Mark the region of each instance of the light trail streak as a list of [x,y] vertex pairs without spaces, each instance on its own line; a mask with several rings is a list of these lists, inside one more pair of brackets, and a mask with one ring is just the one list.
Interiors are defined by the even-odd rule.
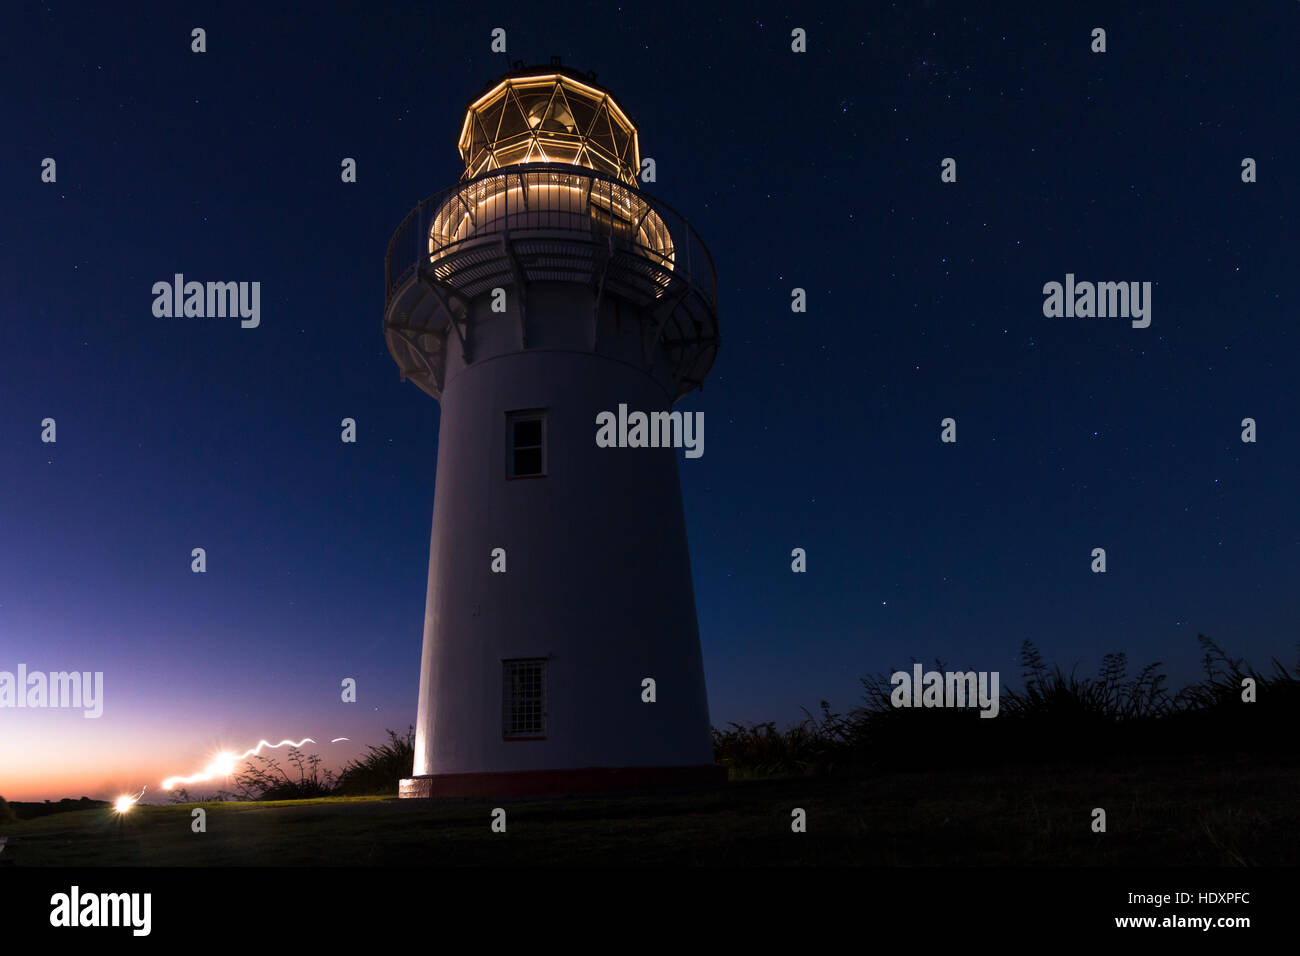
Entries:
[[190,784],[207,781],[219,777],[228,777],[234,774],[238,762],[252,756],[258,755],[264,747],[273,749],[288,745],[294,747],[299,747],[306,743],[316,743],[312,738],[305,738],[300,741],[283,740],[279,743],[272,744],[265,740],[260,741],[257,746],[237,755],[229,752],[221,752],[202,770],[194,775],[169,777],[161,783],[164,790],[170,790],[179,784]]

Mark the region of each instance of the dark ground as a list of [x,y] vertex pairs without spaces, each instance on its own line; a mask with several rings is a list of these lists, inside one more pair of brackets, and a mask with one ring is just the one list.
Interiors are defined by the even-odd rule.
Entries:
[[[852,865],[1213,866],[1294,865],[1300,856],[1300,766],[1217,759],[1183,758],[1094,769],[1061,766],[979,772],[954,770],[813,779],[733,782],[718,790],[536,800],[408,801],[377,797],[277,802],[139,806],[123,817],[104,809],[61,813],[0,827],[7,842],[0,863],[9,866],[455,865]],[[498,805],[507,809],[507,833],[491,832],[491,810]],[[207,833],[191,832],[191,812],[198,805],[207,811]],[[807,810],[807,833],[791,833],[791,810]],[[1106,809],[1107,833],[1093,833],[1091,826],[1093,807]]]

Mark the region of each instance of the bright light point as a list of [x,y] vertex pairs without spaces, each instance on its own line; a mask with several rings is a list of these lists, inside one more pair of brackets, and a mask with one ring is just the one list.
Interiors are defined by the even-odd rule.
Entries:
[[115,803],[115,810],[120,814],[128,812],[135,803],[135,798],[128,796],[120,796]]
[[219,753],[210,768],[212,773],[221,776],[229,776],[234,773],[237,759],[235,755],[228,753]]

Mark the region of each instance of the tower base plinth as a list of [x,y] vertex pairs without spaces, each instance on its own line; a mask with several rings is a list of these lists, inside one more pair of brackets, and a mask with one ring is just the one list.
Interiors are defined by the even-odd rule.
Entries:
[[505,797],[700,786],[719,786],[727,782],[727,768],[716,764],[673,767],[597,767],[556,770],[426,775],[400,780],[400,798],[479,797]]

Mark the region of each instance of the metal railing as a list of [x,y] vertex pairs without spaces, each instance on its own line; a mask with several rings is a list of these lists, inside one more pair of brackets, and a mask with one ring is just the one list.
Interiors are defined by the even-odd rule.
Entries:
[[459,252],[493,238],[543,236],[608,248],[610,254],[631,252],[652,264],[662,286],[669,278],[685,283],[710,312],[716,310],[716,273],[710,252],[688,221],[666,204],[609,175],[586,168],[564,164],[522,164],[498,170],[452,186],[419,203],[398,226],[390,240],[385,259],[385,313],[398,291],[416,275],[421,266],[437,269],[439,261],[455,261]]

